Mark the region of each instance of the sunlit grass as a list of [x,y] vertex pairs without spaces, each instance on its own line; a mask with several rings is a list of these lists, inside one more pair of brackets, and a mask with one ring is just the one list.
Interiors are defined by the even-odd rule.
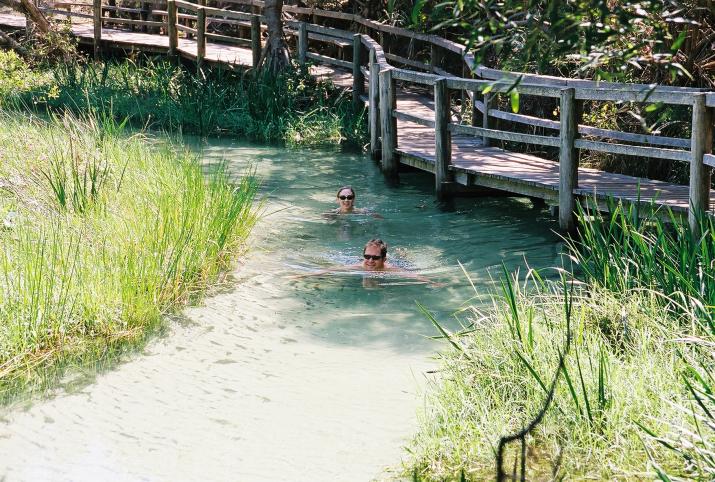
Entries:
[[119,119],[128,119],[131,125],[187,134],[238,136],[264,142],[279,142],[291,145],[330,145],[344,143],[361,146],[366,140],[365,112],[353,110],[351,98],[347,93],[325,81],[317,81],[303,69],[295,69],[279,75],[257,74],[217,68],[198,73],[165,60],[148,59],[82,63],[70,62],[55,65],[45,72],[33,71],[23,65],[21,59],[6,59],[0,58],[0,71],[7,63],[8,75],[0,77],[0,93],[6,83],[8,92],[0,103],[13,108],[61,111],[68,109],[78,114],[96,112]]
[[[605,290],[574,290],[569,318],[566,314],[563,287],[530,276],[526,279],[505,281],[502,295],[495,295],[490,309],[470,308],[461,314],[467,333],[450,337],[457,347],[442,356],[442,372],[428,391],[419,431],[409,449],[414,457],[406,470],[421,480],[486,480],[495,478],[495,452],[500,438],[521,430],[542,408],[564,347],[568,320],[573,338],[550,405],[543,420],[527,439],[527,480],[569,479],[648,480],[653,476],[648,455],[657,457],[662,466],[673,468],[680,463],[675,455],[653,441],[643,442],[646,435],[638,424],[648,425],[655,431],[681,423],[686,416],[672,405],[685,402],[686,396],[678,377],[687,366],[678,355],[679,348],[672,338],[680,332],[676,321],[661,309],[656,295],[645,291],[633,291],[617,296]],[[520,446],[514,443],[507,451],[506,466],[508,473]]]
[[57,117],[48,122],[16,114],[0,116],[0,242],[0,389],[41,379],[41,369],[87,354],[90,359],[123,340],[135,340],[162,322],[163,316],[185,303],[197,299],[240,250],[257,217],[253,204],[257,185],[252,175],[244,176],[236,186],[230,184],[226,172],[220,168],[207,177],[194,157],[167,143],[150,142],[140,134],[129,135],[110,118]]

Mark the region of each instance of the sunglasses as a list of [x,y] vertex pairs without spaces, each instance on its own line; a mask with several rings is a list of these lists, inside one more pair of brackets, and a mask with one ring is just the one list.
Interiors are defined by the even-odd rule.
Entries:
[[365,260],[372,260],[376,261],[381,259],[384,258],[380,255],[372,255],[364,254],[363,256]]
[[350,200],[354,199],[354,197],[353,195],[349,195],[345,196],[342,195],[338,197],[340,198],[338,199],[343,200]]

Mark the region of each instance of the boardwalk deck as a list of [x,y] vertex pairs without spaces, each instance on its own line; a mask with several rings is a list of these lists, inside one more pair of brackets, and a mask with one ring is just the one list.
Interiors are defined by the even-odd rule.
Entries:
[[[559,163],[531,155],[512,152],[495,147],[484,147],[479,137],[452,134],[452,162],[450,169],[454,174],[456,182],[468,186],[480,186],[543,199],[552,204],[558,204],[559,188]],[[634,202],[638,201],[666,206],[677,212],[687,212],[689,192],[688,187],[585,168],[578,168],[578,186],[573,193],[582,199],[595,196],[602,201],[609,197]],[[430,172],[435,172],[435,134],[432,128],[400,119],[397,122],[398,143],[396,153],[400,162]],[[168,52],[169,46],[168,36],[102,28],[102,43],[126,49],[163,53]],[[250,67],[252,61],[251,49],[208,42],[204,61]],[[434,121],[434,104],[431,98],[412,91],[399,91],[397,95],[397,110]],[[344,69],[327,66],[314,66],[313,75],[331,78],[338,86],[352,87],[352,73]],[[81,43],[91,43],[93,39],[93,27],[91,23],[74,23],[71,30]],[[0,14],[0,26],[23,29],[26,23],[23,17],[10,14]],[[197,41],[181,38],[178,47],[181,55],[196,59]],[[710,210],[715,207],[711,201]]]

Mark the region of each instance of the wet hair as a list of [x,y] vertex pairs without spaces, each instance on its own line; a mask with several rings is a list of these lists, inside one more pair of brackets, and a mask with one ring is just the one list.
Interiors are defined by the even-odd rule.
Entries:
[[341,191],[346,190],[346,189],[351,191],[353,198],[356,198],[356,195],[354,189],[349,185],[345,185],[338,190],[336,194],[336,197],[339,197]]
[[363,251],[363,254],[365,254],[366,248],[369,246],[375,246],[379,248],[381,253],[382,258],[385,258],[387,253],[387,245],[384,241],[379,238],[374,238],[370,240],[366,243],[366,244]]

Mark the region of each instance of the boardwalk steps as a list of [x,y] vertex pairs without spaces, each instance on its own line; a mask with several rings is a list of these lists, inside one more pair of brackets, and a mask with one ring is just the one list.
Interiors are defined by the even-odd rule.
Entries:
[[[589,81],[497,71],[477,65],[462,45],[437,37],[390,26],[345,13],[284,5],[284,13],[294,17],[286,22],[287,32],[295,38],[298,61],[314,61],[313,73],[332,78],[336,84],[352,88],[354,103],[368,105],[371,155],[380,159],[386,175],[395,175],[401,163],[434,173],[436,195],[448,198],[456,184],[489,188],[540,199],[559,207],[559,223],[563,229],[573,229],[575,203],[595,198],[602,209],[607,209],[607,198],[668,208],[676,213],[689,214],[690,223],[695,226],[697,210],[713,211],[710,195],[710,172],[715,163],[712,149],[714,93],[699,89]],[[215,8],[180,0],[169,0],[163,5],[143,1],[144,9],[128,9],[95,1],[91,3],[56,3],[45,12],[66,18],[79,42],[92,45],[97,56],[105,48],[146,51],[191,59],[199,65],[218,63],[241,68],[257,66],[260,53],[264,19],[259,15],[264,3],[257,0],[226,0],[222,2],[252,9],[251,13]],[[584,103],[654,103],[690,109],[692,136],[688,139],[597,128],[582,124],[580,113]],[[579,167],[579,156],[582,150],[690,163],[690,184],[686,186]],[[499,110],[496,99],[512,90],[516,82],[519,94],[558,106],[558,119]],[[505,149],[498,145],[520,144],[560,153],[558,162]],[[24,18],[0,13],[0,27],[24,28]],[[335,56],[314,52],[316,44],[333,45]],[[448,72],[445,59],[450,56],[459,60],[459,72]],[[343,29],[317,24],[326,20],[345,24]],[[217,33],[216,26],[234,29],[227,33]],[[517,127],[528,128],[532,133],[518,132]]]

